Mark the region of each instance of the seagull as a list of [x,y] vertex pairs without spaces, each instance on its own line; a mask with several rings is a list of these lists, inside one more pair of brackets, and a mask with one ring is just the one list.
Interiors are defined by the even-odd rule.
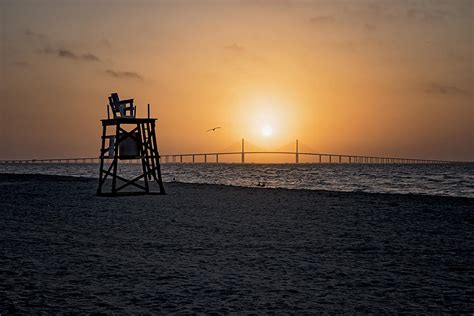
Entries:
[[219,129],[222,127],[215,127],[210,129],[209,129],[205,132],[216,131],[214,130]]

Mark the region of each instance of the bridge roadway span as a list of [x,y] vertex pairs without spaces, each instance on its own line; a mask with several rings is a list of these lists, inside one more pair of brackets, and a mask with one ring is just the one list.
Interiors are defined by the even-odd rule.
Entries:
[[[167,154],[160,155],[160,163],[219,163],[219,156],[240,155],[240,163],[245,163],[245,155],[263,154],[272,155],[294,155],[294,163],[300,163],[300,156],[315,156],[316,160],[309,163],[363,164],[465,164],[470,162],[419,159],[392,157],[370,156],[340,154],[282,151],[235,151],[231,152],[219,152],[197,153]],[[99,163],[99,157],[79,157],[77,158],[67,158],[35,159],[5,160],[0,160],[0,164],[45,163]],[[134,162],[130,159],[130,163]]]

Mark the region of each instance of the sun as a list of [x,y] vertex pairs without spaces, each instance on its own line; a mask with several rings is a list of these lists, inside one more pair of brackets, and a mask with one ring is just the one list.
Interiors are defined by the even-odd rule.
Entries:
[[264,137],[268,137],[272,135],[273,133],[273,128],[269,125],[265,125],[261,128],[261,132]]

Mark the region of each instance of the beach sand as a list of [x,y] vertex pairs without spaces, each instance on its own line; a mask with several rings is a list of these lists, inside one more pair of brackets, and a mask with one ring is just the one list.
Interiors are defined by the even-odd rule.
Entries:
[[196,184],[166,183],[167,195],[110,198],[94,196],[98,180],[52,176],[0,174],[0,314],[22,312],[26,313],[93,312],[123,313],[176,312],[192,313],[209,312],[292,312],[300,314],[319,312],[474,312],[473,199],[426,196],[352,193],[238,187]]

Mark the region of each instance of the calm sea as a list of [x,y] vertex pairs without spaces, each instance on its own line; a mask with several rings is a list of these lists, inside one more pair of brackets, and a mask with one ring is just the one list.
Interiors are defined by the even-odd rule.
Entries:
[[[474,165],[366,165],[270,164],[163,164],[162,169],[164,181],[175,181],[191,183],[203,183],[255,187],[262,183],[265,187],[277,188],[366,192],[389,193],[407,193],[467,197],[474,198]],[[98,177],[98,164],[22,164],[20,165],[0,165],[0,173],[19,173],[61,175],[92,177]],[[129,177],[137,174],[141,167],[133,164],[123,164],[118,170]]]

